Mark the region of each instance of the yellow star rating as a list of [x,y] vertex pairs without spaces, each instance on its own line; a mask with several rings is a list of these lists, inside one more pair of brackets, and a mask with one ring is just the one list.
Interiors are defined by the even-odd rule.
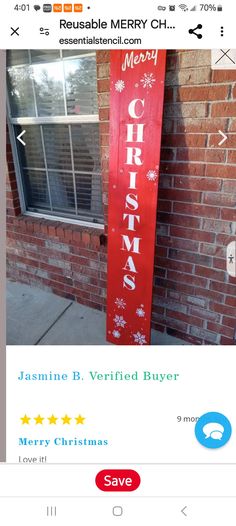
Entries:
[[63,425],[67,424],[71,425],[70,424],[71,419],[67,414],[63,417],[62,418]]
[[52,417],[48,417],[48,420],[50,425],[52,424],[56,425],[58,418],[53,415],[50,416]]
[[84,424],[85,417],[82,417],[80,414],[79,416],[75,418],[76,422],[76,424]]
[[39,424],[41,424],[42,426],[44,418],[39,415],[38,416],[34,418],[36,425]]
[[29,417],[25,414],[24,417],[21,417],[22,425],[24,424],[28,424],[29,425],[31,418]]
[[74,417],[75,416],[71,417],[66,413],[63,417],[58,417],[53,413],[52,412],[51,416],[45,417],[41,416],[41,414],[39,414],[35,417],[31,417],[26,414],[22,417],[20,417],[21,423],[22,425],[26,424],[27,425],[54,425],[84,425],[85,423],[86,418],[79,413],[78,416]]

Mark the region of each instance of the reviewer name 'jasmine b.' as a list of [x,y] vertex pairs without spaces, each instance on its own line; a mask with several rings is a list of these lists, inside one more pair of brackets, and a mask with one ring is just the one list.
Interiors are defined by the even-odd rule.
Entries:
[[179,380],[180,374],[175,372],[162,372],[145,370],[139,371],[138,370],[130,371],[117,370],[113,371],[94,371],[90,370],[82,374],[81,371],[59,372],[55,372],[51,371],[47,372],[34,372],[20,371],[17,377],[18,381],[35,382],[54,382],[77,381],[81,381],[86,380],[94,382],[96,381],[100,382],[105,381],[105,382],[134,381],[156,381],[162,383],[166,381],[175,381]]

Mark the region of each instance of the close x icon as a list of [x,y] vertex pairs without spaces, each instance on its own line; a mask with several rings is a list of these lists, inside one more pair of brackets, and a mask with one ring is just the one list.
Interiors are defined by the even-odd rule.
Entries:
[[20,29],[19,27],[15,28],[11,27],[11,36],[17,35],[15,36],[20,36],[19,33],[19,29]]
[[212,50],[211,57],[211,65],[212,69],[220,69],[229,70],[236,69],[236,49],[220,49],[218,50]]

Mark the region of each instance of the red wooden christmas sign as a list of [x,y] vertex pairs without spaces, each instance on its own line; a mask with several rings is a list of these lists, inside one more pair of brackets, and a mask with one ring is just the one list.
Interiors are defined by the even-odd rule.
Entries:
[[150,334],[156,219],[161,136],[163,107],[166,51],[162,50],[111,51],[111,87],[110,120],[110,156],[108,218],[108,288],[107,311],[107,341],[117,344],[140,345],[150,344]]

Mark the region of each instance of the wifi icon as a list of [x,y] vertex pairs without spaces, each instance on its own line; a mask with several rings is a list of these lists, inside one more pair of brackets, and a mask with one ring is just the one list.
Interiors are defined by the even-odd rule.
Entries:
[[186,4],[180,4],[179,7],[181,10],[186,12],[187,10],[188,12],[188,8]]

